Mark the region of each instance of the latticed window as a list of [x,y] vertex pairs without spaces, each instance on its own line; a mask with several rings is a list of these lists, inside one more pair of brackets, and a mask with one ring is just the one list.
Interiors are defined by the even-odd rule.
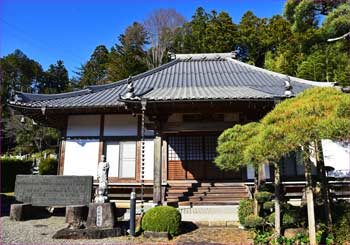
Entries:
[[186,150],[187,148],[186,155],[186,160],[204,160],[203,157],[203,137],[201,136],[187,136],[186,139]]
[[206,136],[204,137],[205,151],[205,160],[214,160],[217,154],[216,150],[217,144],[217,136]]
[[168,159],[173,161],[180,160],[184,161],[185,160],[213,160],[216,156],[217,136],[213,135],[206,136],[168,136]]
[[168,142],[169,147],[168,148],[168,156],[169,160],[174,160],[174,161],[178,160],[185,159],[185,138],[183,137],[178,137],[174,136],[176,137],[169,137]]

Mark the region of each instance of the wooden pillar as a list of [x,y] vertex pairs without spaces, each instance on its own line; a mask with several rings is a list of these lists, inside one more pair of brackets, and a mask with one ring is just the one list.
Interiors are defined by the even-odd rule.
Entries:
[[61,139],[59,153],[59,162],[57,172],[58,175],[63,175],[64,169],[65,149],[66,147],[67,129],[68,127],[68,117],[66,117],[65,120],[65,127],[61,132]]
[[154,174],[153,193],[153,202],[156,204],[161,204],[162,200],[162,174],[162,140],[161,135],[157,134],[154,140]]

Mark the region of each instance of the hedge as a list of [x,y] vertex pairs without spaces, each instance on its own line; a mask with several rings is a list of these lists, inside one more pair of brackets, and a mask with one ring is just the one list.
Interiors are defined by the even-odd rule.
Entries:
[[58,161],[55,159],[51,158],[47,158],[40,161],[39,168],[39,174],[42,175],[57,175],[57,171]]
[[2,158],[1,161],[1,192],[12,192],[14,191],[16,175],[21,174],[31,174],[32,162],[32,160],[25,160],[9,158]]

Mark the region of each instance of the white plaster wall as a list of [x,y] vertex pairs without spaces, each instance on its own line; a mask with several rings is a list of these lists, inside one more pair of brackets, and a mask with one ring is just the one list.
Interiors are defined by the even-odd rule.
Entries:
[[153,180],[154,178],[154,140],[152,139],[146,139],[145,142],[145,166],[144,179],[147,180]]
[[334,168],[335,170],[331,175],[336,177],[337,176],[341,177],[342,176],[347,175],[345,176],[350,176],[350,142],[344,142],[334,141],[326,139],[327,140],[322,140],[322,144],[324,160],[325,166],[330,166]]
[[119,148],[120,150],[119,142],[114,141],[112,142],[106,142],[106,159],[109,163],[110,167],[109,172],[109,176],[112,177],[118,177],[119,165]]
[[[256,178],[255,177],[255,168],[249,165],[247,167],[247,178],[248,180]],[[266,179],[270,179],[270,168],[268,164],[264,164],[265,176]]]
[[105,115],[104,136],[137,136],[137,117],[133,117],[132,115],[120,115],[117,114],[113,115]]
[[97,174],[98,158],[99,148],[99,140],[67,140],[65,147],[64,164],[64,168],[63,175],[90,175],[96,178]]
[[67,136],[99,136],[100,132],[100,115],[72,115],[68,117],[67,134]]

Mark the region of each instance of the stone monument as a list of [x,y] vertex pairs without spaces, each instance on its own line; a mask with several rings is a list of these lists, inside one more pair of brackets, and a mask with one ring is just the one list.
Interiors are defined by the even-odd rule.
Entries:
[[108,199],[108,176],[109,164],[106,160],[105,156],[102,154],[102,158],[99,163],[97,172],[98,186],[96,189],[94,203],[89,204],[89,211],[87,220],[86,225],[87,227],[98,228],[113,228],[115,225],[115,217],[114,213],[115,211],[115,207],[114,203],[110,203]]
[[[75,225],[71,225],[67,228],[61,230],[57,232],[54,236],[54,238],[59,239],[94,239],[99,238],[121,236],[121,228],[116,227],[115,216],[115,204],[110,202],[108,198],[108,176],[109,164],[106,160],[105,156],[102,156],[102,158],[98,165],[97,173],[98,187],[96,188],[94,202],[90,203],[88,209],[88,213],[86,221],[83,227],[79,219],[65,219],[68,220],[72,220]],[[73,211],[69,213],[77,213],[79,217],[81,212],[76,207],[72,207]]]

